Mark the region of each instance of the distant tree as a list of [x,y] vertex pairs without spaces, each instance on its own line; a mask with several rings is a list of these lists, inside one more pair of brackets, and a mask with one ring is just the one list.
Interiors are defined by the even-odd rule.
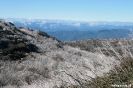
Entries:
[[130,34],[128,34],[129,38],[133,39],[133,30],[131,28],[130,30]]

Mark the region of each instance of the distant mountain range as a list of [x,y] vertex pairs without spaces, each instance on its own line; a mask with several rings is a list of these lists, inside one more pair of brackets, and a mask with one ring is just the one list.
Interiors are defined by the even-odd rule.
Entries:
[[106,30],[92,31],[63,31],[51,32],[47,32],[48,34],[53,36],[60,40],[65,41],[72,41],[86,39],[92,38],[95,39],[102,39],[117,38],[128,38],[128,34],[130,34],[130,30],[120,29],[113,29],[111,30]]
[[127,38],[130,31],[131,30],[128,30],[133,28],[133,22],[108,22],[104,21],[90,22],[74,21],[66,20],[57,20],[41,19],[27,19],[11,18],[6,18],[5,20],[13,23],[17,26],[19,26],[28,27],[32,29],[41,30],[46,32],[50,35],[55,37],[60,40],[65,41],[73,41],[82,39],[95,38]]

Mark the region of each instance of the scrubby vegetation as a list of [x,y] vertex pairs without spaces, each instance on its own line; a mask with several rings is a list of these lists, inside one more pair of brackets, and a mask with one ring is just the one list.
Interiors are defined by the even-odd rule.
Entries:
[[74,88],[110,88],[114,84],[132,84],[133,80],[132,72],[133,66],[133,40],[129,39],[108,39],[102,40],[98,39],[94,40],[94,39],[75,41],[77,42],[71,42],[66,44],[48,35],[44,32],[31,30],[26,28],[15,27],[13,24],[4,22],[2,20],[2,25],[0,22],[0,87],[11,88],[15,87],[18,88]]
[[[92,79],[91,83],[85,83],[86,88],[110,88],[114,87],[111,85],[131,85],[129,84],[133,85],[133,56],[132,58],[133,52],[133,40],[131,39],[108,39],[102,40],[98,39],[94,40],[92,39],[88,39],[90,40],[81,40],[74,42],[67,42],[67,44],[71,46],[81,48],[79,49],[85,50],[89,52],[100,52],[100,53],[105,55],[108,56],[113,56],[120,60],[121,62],[120,66],[115,66],[115,68],[110,71],[110,72],[101,77],[98,77],[94,79]],[[80,86],[75,86],[75,88],[77,88]]]
[[[34,52],[38,52],[38,48],[34,45],[32,44],[25,38],[20,35],[19,35],[15,32],[17,32],[17,29],[14,27],[15,28],[11,27],[14,28],[9,30],[11,31],[7,30],[6,29],[6,28],[1,27],[0,32],[0,60],[22,60],[20,59],[27,56],[27,53]],[[19,32],[21,32],[20,29]]]
[[129,58],[131,57],[123,59],[119,67],[117,66],[118,67],[114,67],[116,68],[112,70],[107,74],[106,75],[106,76],[101,77],[97,77],[97,78],[92,80],[92,81],[89,85],[88,84],[89,88],[112,88],[112,85],[116,85],[114,84],[119,85],[129,85],[131,84],[132,86],[133,82],[133,58]]
[[115,86],[115,84],[120,85],[128,85],[133,84],[133,56],[132,58],[133,52],[133,40],[131,39],[107,39],[103,40],[97,39],[90,39],[88,40],[81,40],[73,42],[67,42],[68,45],[79,48],[83,50],[85,50],[89,52],[98,52],[107,56],[113,56],[121,61],[121,62],[120,66],[117,66],[113,69],[107,74],[106,74],[102,77],[97,77],[97,78],[92,80],[92,82],[88,84],[87,82],[85,85],[87,88],[112,88],[113,83]]
[[[70,88],[116,88],[112,86],[115,85],[125,85],[130,86],[128,85],[133,85],[133,58],[129,57],[124,59],[121,61],[121,62],[120,66],[116,66],[114,69],[110,70],[110,72],[105,74],[104,76],[95,78],[93,79],[88,83],[82,83],[82,85],[71,85]],[[61,88],[65,88],[67,87],[61,86],[59,87]],[[122,87],[121,87],[119,88],[124,88]]]
[[48,34],[39,30],[38,33],[39,35],[43,36],[50,37]]
[[67,44],[73,47],[77,47],[83,50],[85,50],[89,52],[98,52],[107,56],[115,56],[115,57],[120,59],[124,58],[129,57],[129,56],[133,58],[132,56],[133,54],[133,40],[129,39],[103,39],[105,40],[101,39],[91,39],[87,40],[81,40],[73,42],[67,42]]

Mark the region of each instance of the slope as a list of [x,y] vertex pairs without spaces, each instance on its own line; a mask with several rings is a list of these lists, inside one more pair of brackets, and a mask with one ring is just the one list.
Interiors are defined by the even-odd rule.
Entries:
[[[21,27],[16,27],[11,23],[2,20],[0,21],[1,33],[5,36],[0,36],[1,40],[5,38],[7,45],[5,48],[3,43],[0,48],[2,52],[2,50],[8,49],[5,55],[3,52],[0,55],[3,59],[0,59],[0,87],[3,88],[53,88],[57,88],[62,86],[66,87],[74,85],[79,85],[84,88],[84,83],[92,81],[91,80],[91,79],[102,75],[112,69],[115,65],[119,65],[119,60],[116,60],[115,57],[105,56],[104,54],[88,52],[79,48],[74,48],[48,35],[44,32]],[[16,48],[14,48],[10,49],[10,44]],[[9,56],[7,59],[6,59],[2,57]],[[23,46],[18,46],[21,42]],[[11,36],[11,39],[6,37]],[[11,58],[10,56],[11,54],[12,56]],[[17,41],[20,40],[20,42]],[[10,33],[12,34],[7,34]],[[28,46],[31,45],[33,46]],[[21,53],[16,53],[19,52]]]

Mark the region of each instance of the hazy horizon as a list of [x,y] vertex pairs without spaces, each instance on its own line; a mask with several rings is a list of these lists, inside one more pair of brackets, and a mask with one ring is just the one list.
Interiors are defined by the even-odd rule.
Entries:
[[9,17],[5,18],[0,18],[1,19],[7,20],[8,19],[21,19],[19,20],[25,19],[30,21],[31,19],[31,21],[34,20],[49,20],[53,21],[51,20],[56,21],[56,20],[59,21],[66,21],[79,22],[110,22],[108,23],[114,22],[127,23],[125,22],[129,23],[127,22],[132,23],[133,23],[133,21],[114,21],[116,20],[112,21],[101,20],[93,21],[85,21],[79,20],[75,20],[67,19],[69,20],[63,19],[51,19],[37,18],[18,18]]
[[2,9],[0,10],[1,16],[1,18],[19,18],[38,19],[44,19],[65,20],[80,21],[84,21],[88,22],[95,21],[105,21],[112,22],[116,21],[121,22],[133,22],[133,17],[132,19],[133,11],[133,4],[132,6],[133,1],[121,0],[99,0],[100,1],[94,0],[57,0],[59,1],[51,0],[43,0],[39,1],[33,0],[15,0],[11,1],[7,0],[1,0],[1,5]]

